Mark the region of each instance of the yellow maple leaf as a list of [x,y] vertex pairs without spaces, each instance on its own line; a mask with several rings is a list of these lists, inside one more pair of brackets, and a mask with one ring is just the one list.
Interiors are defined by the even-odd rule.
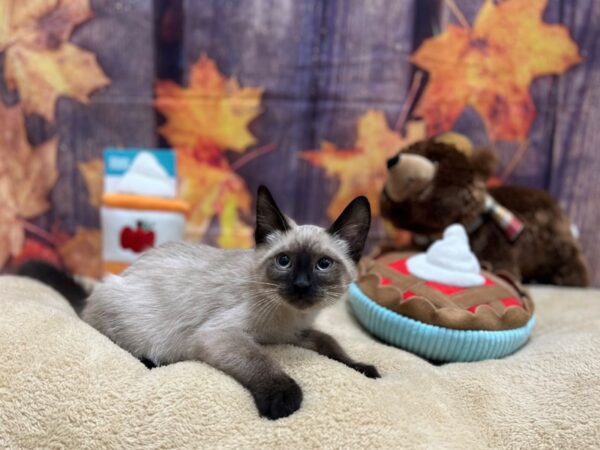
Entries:
[[0,175],[0,198],[2,202],[2,208],[0,208],[0,267],[4,266],[10,256],[17,256],[20,252],[24,244],[25,239],[25,235],[22,224],[19,220],[16,202],[13,196],[13,188],[8,177]]
[[68,96],[86,103],[90,94],[96,89],[108,85],[110,81],[98,65],[95,55],[66,41],[76,26],[92,17],[89,0],[0,0],[0,52],[5,52],[5,63],[4,74],[8,88],[18,90],[25,113],[37,113],[49,120],[54,120],[56,99],[61,95]]
[[49,47],[56,46],[57,41],[66,41],[75,27],[89,19],[91,15],[89,0],[0,0],[0,15],[3,19],[0,23],[0,48],[5,48],[17,42],[22,42],[38,46],[45,46]]
[[191,66],[188,87],[182,87],[169,81],[156,82],[156,94],[155,107],[166,117],[166,123],[158,130],[176,149],[178,157],[178,172],[180,179],[180,196],[192,206],[186,232],[188,238],[196,240],[203,238],[213,219],[218,218],[219,228],[218,244],[223,247],[250,247],[252,243],[252,229],[242,220],[241,215],[250,215],[251,197],[243,180],[232,169],[223,152],[229,150],[241,153],[257,141],[248,128],[250,123],[260,112],[260,103],[263,89],[253,87],[241,87],[234,78],[227,79],[220,73],[214,61],[202,54],[198,61]]
[[0,133],[0,202],[2,206],[0,216],[0,265],[4,264],[9,255],[15,256],[20,251],[24,241],[23,220],[38,216],[49,209],[48,194],[56,182],[58,175],[56,168],[57,146],[57,139],[51,139],[33,149],[27,140],[22,110],[19,106],[7,108],[0,102],[0,122],[2,126]]
[[190,204],[191,210],[188,220],[186,233],[188,238],[194,240],[199,240],[203,238],[213,218],[218,216],[220,227],[218,241],[219,245],[226,248],[248,248],[253,244],[251,228],[240,220],[240,213],[249,215],[251,208],[251,197],[243,179],[232,170],[226,161],[222,160],[220,166],[201,161],[194,157],[194,152],[186,149],[178,149],[178,172],[181,179],[180,190],[180,196]]
[[415,112],[426,120],[429,134],[434,135],[451,129],[467,104],[471,106],[481,115],[491,140],[525,140],[537,112],[528,88],[536,77],[551,74],[560,74],[581,61],[576,43],[570,38],[566,26],[545,24],[541,19],[548,0],[509,0],[496,4],[491,0],[486,0],[470,29],[449,25],[444,33],[426,40],[410,58],[413,63],[429,72],[429,80]]
[[103,273],[101,257],[101,233],[99,229],[89,229],[78,227],[75,234],[67,241],[58,247],[58,252],[61,257],[66,269],[72,273],[93,278],[100,278]]
[[89,204],[97,208],[100,207],[103,190],[103,161],[100,157],[86,162],[78,162],[78,169],[82,176],[86,185],[88,192]]
[[241,220],[238,211],[241,203],[243,204],[244,213],[249,214],[251,200],[248,193],[244,191],[242,202],[239,201],[238,195],[229,191],[222,198],[221,214],[219,216],[220,233],[217,242],[220,247],[225,248],[247,248],[251,247],[254,241],[253,234],[253,229]]
[[327,210],[328,216],[333,219],[339,215],[345,206],[354,198],[359,195],[364,195],[369,199],[374,217],[379,215],[379,197],[386,175],[386,163],[387,159],[404,147],[424,137],[425,131],[424,124],[418,121],[408,122],[406,128],[406,136],[402,137],[399,133],[389,128],[383,111],[369,110],[359,118],[357,129],[357,139],[354,149],[339,150],[333,143],[323,142],[320,151],[305,151],[301,153],[301,158],[316,166],[322,167],[328,176],[335,177],[339,180],[339,186]]
[[263,90],[259,88],[249,87],[241,87],[234,78],[226,79],[219,71],[214,61],[203,54],[190,70],[189,84],[186,88],[169,81],[160,81],[156,83],[156,95],[155,106],[166,118],[166,123],[158,130],[174,147],[187,148],[201,148],[215,146],[222,150],[224,149],[242,152],[257,141],[248,129],[249,123],[261,112],[259,107]]

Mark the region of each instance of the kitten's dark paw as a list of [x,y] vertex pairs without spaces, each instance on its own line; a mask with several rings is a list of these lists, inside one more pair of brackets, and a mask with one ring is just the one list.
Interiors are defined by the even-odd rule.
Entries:
[[265,380],[264,386],[261,386],[252,393],[260,415],[272,420],[287,417],[300,408],[303,396],[301,389],[293,379],[287,376],[283,376],[272,380]]
[[158,365],[153,361],[147,358],[141,358],[140,361],[147,367],[145,368],[152,369],[158,367]]
[[361,363],[354,363],[349,365],[351,368],[361,373],[366,376],[366,377],[375,379],[377,378],[381,378],[381,376],[375,366]]

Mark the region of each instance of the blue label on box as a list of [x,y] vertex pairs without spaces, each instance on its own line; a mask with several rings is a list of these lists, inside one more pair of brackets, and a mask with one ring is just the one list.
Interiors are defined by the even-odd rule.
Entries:
[[129,149],[107,148],[104,152],[104,193],[118,193],[175,198],[177,194],[176,159],[176,154],[173,150],[163,149]]
[[145,149],[129,148],[125,149],[113,148],[108,148],[104,150],[103,158],[104,160],[104,174],[110,176],[121,176],[130,168],[133,161],[138,154],[142,152],[149,152],[155,157],[157,161],[165,170],[170,177],[175,177],[176,173],[176,156],[174,150],[164,149]]

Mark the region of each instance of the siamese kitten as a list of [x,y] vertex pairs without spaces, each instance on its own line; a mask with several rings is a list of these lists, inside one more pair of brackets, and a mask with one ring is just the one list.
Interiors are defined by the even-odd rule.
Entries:
[[[357,274],[356,263],[360,257],[370,225],[370,205],[364,196],[352,201],[329,229],[308,225],[298,225],[280,211],[267,188],[261,186],[258,191],[256,211],[255,250],[223,250],[204,245],[181,242],[171,242],[146,252],[119,276],[113,276],[93,290],[81,312],[82,319],[140,359],[148,359],[158,365],[187,360],[199,360],[227,373],[250,391],[260,414],[270,419],[276,419],[290,415],[301,406],[302,392],[298,385],[263,348],[262,344],[290,344],[313,350],[373,378],[380,377],[375,367],[354,361],[331,336],[311,328],[315,315],[324,307],[340,299]],[[24,274],[37,277],[25,268]]]

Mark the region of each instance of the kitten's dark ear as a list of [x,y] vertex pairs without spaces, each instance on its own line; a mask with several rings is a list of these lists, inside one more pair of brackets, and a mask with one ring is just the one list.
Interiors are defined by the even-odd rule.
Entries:
[[354,199],[344,210],[328,230],[329,233],[346,241],[349,246],[350,256],[356,263],[360,259],[366,240],[370,226],[371,218],[371,211],[369,202],[366,197],[362,196]]
[[257,246],[265,242],[268,235],[276,231],[285,232],[291,228],[285,217],[276,204],[270,192],[265,186],[261,185],[258,189],[256,208],[256,217],[255,240]]

